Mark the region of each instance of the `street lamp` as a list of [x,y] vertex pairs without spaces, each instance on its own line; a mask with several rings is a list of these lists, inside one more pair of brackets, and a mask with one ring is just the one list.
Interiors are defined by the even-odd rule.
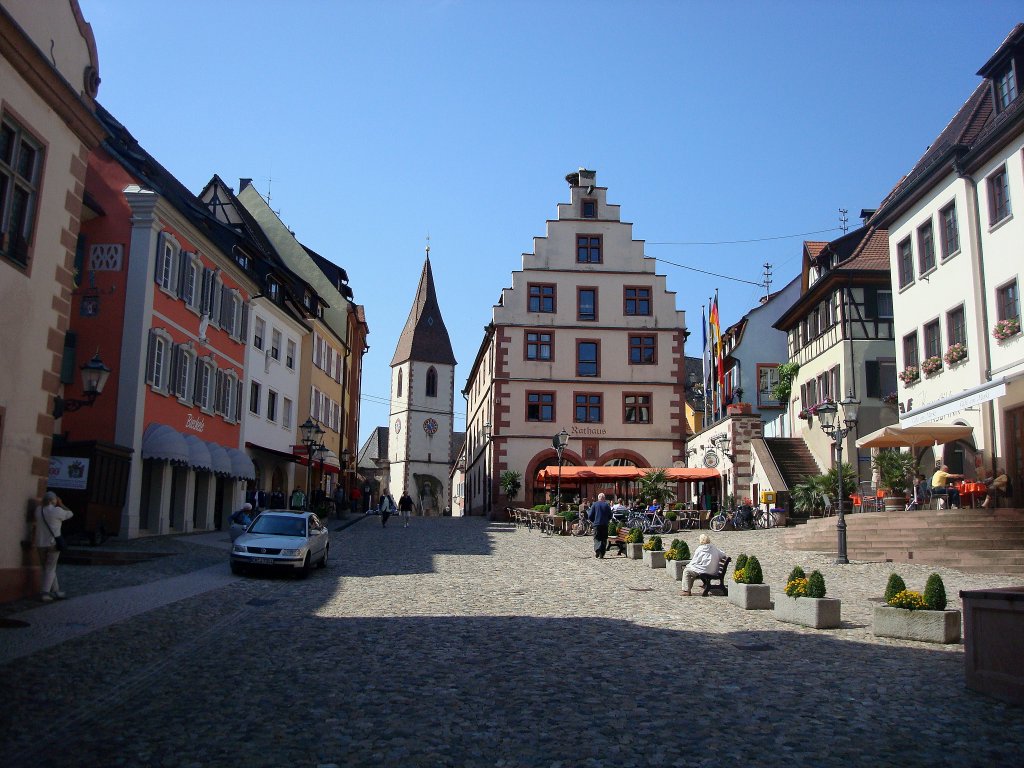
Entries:
[[306,500],[306,509],[310,510],[311,482],[311,470],[314,450],[319,450],[321,445],[321,441],[324,431],[316,421],[309,417],[300,427],[302,438],[302,443],[307,447],[307,477]]
[[837,564],[848,564],[846,526],[843,507],[843,470],[842,463],[843,441],[851,431],[856,428],[860,402],[854,398],[852,392],[838,404],[843,407],[843,425],[837,422],[838,408],[836,403],[831,401],[820,404],[817,409],[820,428],[834,443],[837,467],[837,524],[838,548]]
[[563,452],[568,443],[569,437],[568,432],[564,429],[552,438],[552,444],[556,451],[558,462],[558,471],[556,487],[556,511],[560,510],[560,486],[562,462],[562,458]]
[[54,419],[61,418],[64,412],[74,412],[85,406],[91,406],[102,391],[112,370],[104,364],[97,352],[91,359],[81,367],[82,387],[85,396],[85,400],[71,399],[66,399],[59,396],[55,397],[53,415]]

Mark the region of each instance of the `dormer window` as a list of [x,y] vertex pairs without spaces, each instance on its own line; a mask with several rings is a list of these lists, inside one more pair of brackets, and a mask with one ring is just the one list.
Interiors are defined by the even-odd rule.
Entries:
[[279,284],[272,278],[267,278],[267,295],[272,301],[277,302],[279,298]]
[[306,308],[312,310],[313,306],[312,307],[313,302],[311,293],[307,291],[304,294],[303,302]]
[[1003,72],[993,78],[995,91],[996,111],[1001,112],[1007,108],[1017,97],[1017,88],[1013,63],[1011,62]]

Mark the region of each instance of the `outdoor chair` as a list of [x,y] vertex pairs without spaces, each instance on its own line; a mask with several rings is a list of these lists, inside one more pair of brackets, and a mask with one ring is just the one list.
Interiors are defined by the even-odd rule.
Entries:
[[824,509],[822,515],[824,517],[828,517],[833,515],[834,513],[832,502],[830,496],[826,494],[822,494],[822,498],[824,505]]

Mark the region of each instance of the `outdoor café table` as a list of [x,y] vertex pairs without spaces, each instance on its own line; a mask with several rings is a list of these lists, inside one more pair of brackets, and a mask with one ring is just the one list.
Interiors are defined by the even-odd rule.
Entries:
[[987,492],[987,487],[984,483],[980,483],[967,481],[962,481],[958,488],[963,506],[968,499],[972,508],[976,508],[979,498],[983,499]]

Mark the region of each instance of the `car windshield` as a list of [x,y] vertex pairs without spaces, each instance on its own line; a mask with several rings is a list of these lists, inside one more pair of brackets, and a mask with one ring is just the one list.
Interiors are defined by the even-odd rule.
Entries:
[[290,536],[304,537],[306,533],[305,519],[300,517],[293,518],[274,515],[272,516],[262,515],[256,519],[249,529],[249,533]]

